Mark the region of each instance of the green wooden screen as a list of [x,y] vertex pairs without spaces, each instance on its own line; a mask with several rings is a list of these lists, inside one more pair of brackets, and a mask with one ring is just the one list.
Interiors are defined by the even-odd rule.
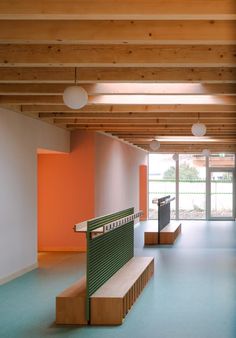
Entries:
[[91,237],[91,232],[96,229],[106,224],[127,216],[134,214],[134,208],[130,208],[125,210],[89,221],[88,220],[87,241],[87,296],[86,313],[88,321],[90,317],[90,296],[110,278],[114,274],[134,256],[134,221],[131,221],[115,229],[94,238]]

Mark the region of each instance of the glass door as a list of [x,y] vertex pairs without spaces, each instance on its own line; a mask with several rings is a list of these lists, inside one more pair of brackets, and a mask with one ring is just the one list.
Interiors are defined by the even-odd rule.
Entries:
[[233,219],[234,215],[233,207],[234,205],[234,171],[225,169],[211,169],[210,172],[210,219]]

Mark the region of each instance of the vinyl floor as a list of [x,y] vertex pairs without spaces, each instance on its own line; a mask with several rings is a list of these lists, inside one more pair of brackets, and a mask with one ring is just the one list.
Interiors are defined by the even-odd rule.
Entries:
[[62,338],[66,337],[91,338],[215,338],[236,338],[236,222],[209,221],[184,221],[181,235],[173,246],[163,246],[143,247],[143,235],[145,222],[139,224],[135,229],[135,256],[155,256],[155,274],[141,294],[124,321],[123,325],[115,327],[93,327],[59,326],[55,325],[55,296],[85,273],[85,254],[75,253],[40,253],[39,258],[39,268],[0,287],[0,338],[32,338],[55,337]]

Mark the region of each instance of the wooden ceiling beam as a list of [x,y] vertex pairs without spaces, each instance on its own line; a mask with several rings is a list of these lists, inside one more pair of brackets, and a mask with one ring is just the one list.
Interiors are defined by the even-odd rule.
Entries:
[[[147,83],[119,83],[121,84],[113,83],[105,83],[91,84],[81,83],[81,86],[87,91],[88,95],[119,95],[128,94],[132,95],[136,94],[141,95],[197,95],[212,94],[221,95],[225,94],[236,95],[236,84],[197,84],[193,83],[189,84],[165,84],[155,83],[151,84]],[[62,95],[64,91],[68,86],[68,84],[38,84],[34,83],[28,84],[0,84],[0,95]]]
[[[151,131],[145,131],[141,134],[141,131],[116,131],[108,130],[105,132],[110,133],[114,136],[119,137],[123,139],[128,139],[127,134],[133,135],[137,135],[137,133],[140,133],[139,135],[142,135],[146,137],[156,138],[161,137],[185,137],[187,136],[192,137],[191,131],[178,131],[180,132],[174,131],[167,131],[169,132],[163,131],[159,131],[158,133],[155,131],[149,132]],[[234,138],[236,137],[236,133],[234,132],[228,132],[223,134],[219,134],[215,132],[210,131],[207,136],[213,138]]]
[[[230,67],[183,67],[133,67],[125,68],[99,67],[97,68],[78,68],[77,75],[77,81],[92,82],[142,82],[142,83],[149,82],[156,82],[154,83],[163,82],[180,82],[215,83],[236,83],[236,68]],[[0,82],[1,80],[1,68],[0,70]]]
[[[177,141],[170,142],[166,142],[161,140],[161,144],[185,144],[189,143],[204,144],[223,144],[221,143],[235,144],[236,142],[236,138],[231,135],[232,136],[227,136],[227,135],[221,138],[217,137],[217,141],[211,142],[203,142],[205,141],[194,142],[190,141],[186,142],[180,142],[182,141],[176,142]],[[144,144],[150,144],[150,142],[156,137],[149,137],[143,138],[141,139],[137,137],[135,138],[129,138],[118,135],[112,135],[118,137],[123,140],[127,142],[133,143]]]
[[[91,126],[83,126],[71,124],[66,124],[68,125],[59,125],[68,129],[79,130],[101,131],[115,135],[120,137],[125,133],[131,134],[133,133],[142,132],[148,134],[153,134],[157,136],[192,136],[191,129],[189,128],[181,130],[167,130],[144,127],[136,127],[138,126],[128,128],[123,126],[116,127],[112,127],[108,126],[104,127],[99,126],[95,127]],[[232,137],[236,137],[236,133],[235,128],[230,130],[223,129],[218,128],[216,129],[211,129],[207,131],[207,136],[216,138],[220,136],[221,137],[225,137],[229,136]]]
[[180,46],[172,45],[164,45],[158,46],[152,45],[131,45],[133,46],[117,45],[110,46],[102,45],[42,45],[38,44],[33,45],[27,44],[23,45],[17,44],[2,44],[0,47],[0,66],[5,67],[43,67],[47,66],[52,67],[76,67],[112,67],[155,67],[216,67],[236,67],[236,46],[228,45],[184,45]]
[[[115,131],[111,133],[115,136],[118,136],[124,139],[132,139],[137,138],[146,139],[150,139],[157,138],[163,140],[172,138],[176,139],[176,137],[178,138],[182,138],[185,136],[183,135],[178,136],[170,135],[171,136],[165,135],[159,135],[155,133],[151,132],[144,131],[143,133],[142,131],[126,132],[128,131],[118,132]],[[219,135],[218,134],[217,139],[232,139],[231,135]],[[211,139],[209,140],[215,139],[215,136],[209,135],[202,137],[204,139]],[[185,135],[188,137],[195,138],[192,134],[190,135]],[[235,137],[233,137],[234,138],[236,138],[236,135]]]
[[0,104],[17,104],[22,105],[22,104],[26,105],[28,104],[33,105],[31,104],[36,104],[40,105],[41,104],[45,105],[63,104],[63,100],[62,96],[54,95],[48,96],[50,95],[19,95],[21,96],[14,95],[2,96],[4,95],[0,96]]
[[[144,131],[144,135],[142,136],[153,138],[151,139],[158,137],[174,137],[178,136],[181,137],[188,136],[192,136],[191,131],[182,131],[178,132],[174,131],[162,132],[164,131],[154,132]],[[128,141],[127,134],[133,135],[131,134],[137,135],[138,132],[130,131],[129,132],[125,131],[114,131],[108,130],[105,132],[112,134],[112,135],[123,139],[127,139]],[[236,133],[234,132],[228,132],[221,135],[217,134],[219,133],[212,132],[208,132],[208,137],[217,138],[221,137],[222,138],[234,138],[236,137]],[[76,126],[73,127],[76,128]]]
[[[62,121],[54,120],[54,125],[65,125],[76,126],[80,128],[85,130],[89,129],[93,130],[116,131],[131,131],[129,132],[136,131],[148,131],[157,133],[160,132],[172,132],[177,131],[175,132],[183,131],[185,132],[190,131],[191,133],[191,124],[182,126],[167,124],[169,125],[158,125],[148,124],[142,125],[130,123],[128,124],[109,124],[103,123],[91,124],[78,121],[72,121],[74,120],[68,121],[64,120]],[[221,124],[217,125],[207,125],[207,137],[209,132],[215,132],[221,135],[225,133],[231,132],[236,134],[236,130],[235,125],[228,125]]]
[[[195,152],[197,153],[201,153],[204,148],[206,148],[204,145],[189,144],[187,145],[180,145],[172,146],[164,145],[159,148],[157,152],[160,153],[176,153],[174,152],[181,153],[191,153]],[[207,146],[207,149],[209,149],[212,153],[217,152],[215,153],[222,152],[235,152],[236,150],[236,146],[235,144],[231,145],[227,144],[222,144],[220,145],[214,145]],[[151,153],[155,153],[151,150],[149,145],[142,145],[142,148],[151,152]]]
[[[98,125],[117,125],[115,126],[122,125],[137,125],[158,127],[162,127],[167,129],[176,128],[180,127],[178,126],[185,127],[190,127],[191,129],[192,124],[196,123],[197,119],[188,120],[182,119],[146,119],[148,120],[134,118],[124,119],[117,119],[113,118],[113,119],[108,118],[104,119],[96,118],[63,118],[57,117],[53,119],[54,123],[59,124],[78,124],[85,125],[83,124]],[[218,119],[214,120],[202,119],[200,121],[205,124],[208,128],[213,127],[218,128],[216,127],[235,128],[236,130],[236,119],[222,119],[218,120]]]
[[[151,82],[158,83],[167,82],[171,83],[180,82],[215,83],[236,83],[236,68],[228,67],[185,67],[173,68],[165,67],[130,67],[129,69],[121,67],[117,68],[113,67],[83,68],[77,68],[77,83],[81,83],[118,82],[138,82],[147,83]],[[40,68],[30,67],[0,67],[0,83],[69,83],[73,84],[75,81],[75,68],[71,67],[44,67]]]
[[[147,134],[143,133],[136,132],[136,133],[127,134],[123,133],[123,134],[116,133],[123,138],[128,140],[131,139],[136,139],[145,140],[149,139],[152,140],[154,136],[155,137],[159,138],[157,139],[164,142],[175,142],[184,141],[182,142],[190,141],[194,142],[199,141],[212,142],[216,140],[214,137],[210,136],[195,137],[193,135],[185,137],[179,136],[181,137],[169,136],[160,136],[152,134],[146,133]],[[236,135],[234,136],[228,136],[226,137],[218,134],[217,141],[226,139],[228,140],[232,139],[236,139]],[[114,131],[114,135],[116,134]]]
[[[0,83],[59,83],[75,83],[75,68],[67,67],[51,67],[53,68],[45,67],[38,68],[32,67],[21,67],[17,68],[7,67],[2,67],[0,70]],[[226,72],[228,73],[228,68],[225,68]],[[225,74],[223,68],[222,75]],[[221,72],[220,68],[218,72]]]
[[124,118],[132,120],[133,119],[140,119],[144,120],[161,119],[159,120],[165,119],[166,121],[170,120],[174,120],[178,119],[178,121],[183,121],[181,120],[187,121],[191,120],[193,121],[199,119],[202,121],[206,121],[217,120],[215,121],[223,120],[227,120],[227,121],[236,119],[236,113],[232,112],[226,113],[146,113],[148,112],[140,113],[141,112],[136,113],[132,112],[133,113],[126,113],[114,112],[108,113],[94,112],[68,113],[63,113],[58,112],[50,113],[45,113],[38,113],[39,118],[45,119],[48,118],[69,118],[92,119],[96,118],[103,119],[124,119]]
[[156,21],[130,20],[121,21],[113,20],[32,20],[0,20],[0,43],[51,43],[100,44],[108,43],[109,44],[163,44],[206,44],[236,44],[236,39],[235,35],[236,27],[236,21],[212,20],[201,20],[197,21],[197,30],[195,21],[189,20],[154,20]]
[[[173,145],[171,146],[180,145],[185,145],[190,143],[193,144],[201,145],[203,144],[207,147],[211,145],[213,146],[217,144],[223,144],[221,143],[228,144],[236,144],[236,138],[221,138],[216,141],[212,142],[208,142],[204,141],[205,140],[195,142],[189,141],[179,141],[167,142],[163,140],[160,141],[161,145]],[[124,140],[128,142],[137,144],[142,145],[149,145],[152,140],[152,138],[148,138],[144,139],[136,138],[131,139],[127,138],[123,138]]]
[[[106,105],[117,104],[121,105],[127,103],[128,98],[130,101],[129,103],[131,107],[134,101],[140,102],[140,104],[146,105],[149,101],[151,105],[161,101],[162,105],[167,105],[169,101],[175,105],[179,104],[188,105],[190,101],[197,106],[201,106],[204,103],[209,106],[217,104],[222,105],[229,105],[236,106],[236,97],[229,95],[216,95],[212,96],[204,95],[154,95],[150,96],[144,95],[103,95],[99,96],[90,96],[88,104],[91,105],[103,104]],[[62,95],[0,95],[0,104],[7,104],[32,105],[32,104],[55,105],[53,104],[59,105],[63,104],[63,99]]]
[[233,0],[180,0],[170,0],[166,1],[158,0],[151,0],[147,1],[139,0],[92,0],[88,1],[80,0],[69,0],[60,1],[46,0],[48,1],[40,0],[36,1],[28,0],[1,0],[0,5],[0,19],[67,19],[94,19],[98,20],[103,19],[141,19],[146,20],[150,19],[171,18],[199,18],[203,17],[211,19],[220,18],[229,19],[235,18],[235,4]]
[[61,112],[79,113],[84,112],[91,113],[89,112],[104,113],[142,113],[171,113],[175,114],[180,113],[208,113],[215,114],[221,112],[229,112],[236,113],[236,105],[195,105],[191,104],[187,105],[176,105],[172,104],[160,105],[88,105],[78,110],[74,110],[64,105],[62,105],[54,104],[56,105],[38,104],[34,103],[20,106],[23,112]]
[[[203,149],[209,149],[212,154],[217,153],[234,153],[236,150],[236,144],[232,145],[226,144],[218,144],[209,146],[205,144],[196,145],[192,144],[187,144],[183,146],[181,145],[176,145],[171,147],[164,145],[163,145],[158,149],[157,153],[198,153],[202,153]],[[151,153],[155,153],[155,152],[151,150],[149,144],[146,145],[133,143],[135,146],[140,147],[145,150],[150,152]]]

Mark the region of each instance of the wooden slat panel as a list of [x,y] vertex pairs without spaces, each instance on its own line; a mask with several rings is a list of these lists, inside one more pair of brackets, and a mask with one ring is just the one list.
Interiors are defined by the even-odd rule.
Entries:
[[[127,72],[127,68],[101,67],[96,68],[77,68],[77,82],[93,83],[106,82],[156,82],[183,82],[218,83],[236,83],[236,68],[226,67],[205,67],[185,68],[181,67],[177,68],[161,67],[130,67]],[[57,67],[44,67],[40,68],[24,67],[13,68],[7,67],[2,67],[0,70],[0,83],[74,83],[75,77],[75,69],[68,67],[61,68]]]
[[[192,141],[185,142],[181,141],[166,142],[163,140],[161,140],[161,145],[167,145],[171,146],[180,145],[194,144],[207,146],[212,145],[225,143],[232,144],[236,144],[236,138],[231,138],[226,138],[216,139],[216,141],[213,140],[213,142],[201,141],[192,142]],[[136,138],[130,139],[132,138],[124,138],[125,141],[133,143],[140,145],[150,144],[153,138],[148,138],[144,139]]]
[[23,105],[32,104],[58,104],[63,104],[63,101],[62,96],[56,96],[58,95],[50,96],[44,95],[46,96],[40,95],[28,95],[30,96],[24,95],[18,96],[12,95],[8,95],[10,96],[0,96],[0,104],[25,104]]
[[[113,68],[109,67],[103,68],[79,68],[77,72],[78,75],[77,80],[87,82],[100,82],[104,81],[115,82],[135,81],[146,82],[202,82],[236,82],[236,68],[226,67],[214,67],[210,68],[206,67],[195,67],[191,68],[187,67],[172,68],[166,67],[144,67],[130,67],[127,72],[127,68]],[[1,80],[1,68],[0,70],[0,82]]]
[[[143,129],[143,131],[139,130],[138,131],[132,130],[126,131],[128,130],[112,130],[108,129],[104,131],[113,135],[113,136],[118,137],[122,139],[126,139],[126,135],[140,132],[145,134],[146,132],[146,136],[150,137],[150,135],[152,139],[156,137],[162,137],[160,136],[167,137],[174,137],[178,136],[181,137],[188,136],[192,136],[191,130],[179,131],[163,131],[149,130]],[[224,139],[228,138],[232,138],[236,137],[236,135],[235,131],[224,131],[224,133],[220,133],[216,131],[209,131],[208,129],[207,133],[207,137],[216,138],[224,138]],[[71,126],[71,128],[76,129],[76,126]],[[67,125],[68,127],[71,125]]]
[[[63,118],[57,117],[53,119],[55,124],[76,124],[100,125],[98,124],[106,125],[113,124],[117,126],[120,125],[128,125],[132,124],[132,125],[155,126],[169,128],[183,126],[191,126],[192,124],[197,122],[197,119],[148,119],[126,118],[119,119],[115,118],[112,119],[108,118],[104,119],[96,118]],[[216,120],[201,119],[200,121],[208,126],[225,126],[226,128],[229,126],[235,127],[236,121],[236,117],[229,119],[214,119]]]
[[[130,131],[128,132],[137,131],[148,131],[157,133],[158,136],[160,132],[165,132],[167,136],[169,132],[177,132],[177,136],[179,132],[185,132],[191,135],[191,124],[180,127],[180,126],[173,125],[167,124],[169,125],[157,125],[153,126],[152,124],[148,125],[137,125],[129,123],[129,125],[107,124],[102,123],[100,124],[85,124],[75,123],[71,120],[68,124],[62,121],[60,123],[69,126],[73,126],[79,129],[90,130],[111,131]],[[235,125],[225,126],[222,124],[217,126],[209,125],[208,126],[206,135],[210,135],[211,132],[216,133],[222,134],[232,133],[236,134],[236,130]],[[54,124],[57,124],[56,120]]]
[[[153,95],[157,94],[164,95],[182,95],[180,94],[188,95],[193,94],[193,95],[216,94],[227,94],[236,95],[236,84],[197,84],[193,83],[189,84],[164,84],[132,83],[134,84],[126,83],[110,83],[88,84],[82,83],[81,86],[87,91],[88,95],[111,95],[130,94]],[[52,95],[56,94],[61,95],[68,86],[68,84],[4,84],[0,84],[0,95],[20,95],[33,94]]]
[[164,105],[92,105],[88,105],[84,107],[79,110],[74,110],[64,105],[37,105],[35,101],[35,104],[31,105],[22,105],[22,112],[73,112],[73,113],[77,112],[81,113],[82,112],[117,113],[128,113],[130,114],[138,112],[143,113],[158,113],[162,112],[167,113],[191,113],[208,112],[214,114],[220,112],[236,112],[236,105],[228,106],[230,105],[195,105],[191,104],[181,105],[168,104]]
[[127,67],[144,66],[170,66],[176,67],[181,66],[187,67],[210,66],[224,67],[222,66],[236,66],[236,46],[205,45],[193,45],[177,46],[173,45],[151,46],[130,46],[116,45],[112,46],[86,45],[16,45],[11,44],[7,45],[0,45],[0,66],[25,66],[29,67],[36,66],[56,66],[60,67],[67,66],[83,66],[87,67],[104,66],[123,66]]
[[161,20],[153,21],[125,21],[101,20],[97,21],[81,20],[64,21],[58,20],[36,20],[32,21],[26,20],[2,20],[0,23],[0,42],[9,43],[59,43],[75,43],[79,44],[104,43],[114,44],[121,43],[155,44],[164,43],[186,44],[188,43],[207,44],[211,43],[232,44],[236,42],[235,36],[236,26],[236,21],[231,21],[199,20],[197,23],[190,20],[177,20],[165,21]]
[[63,68],[59,67],[55,68],[44,67],[40,68],[25,67],[19,68],[11,68],[5,67],[0,69],[0,83],[75,83],[75,68],[68,68],[70,67]]
[[[181,152],[182,153],[202,152],[202,151],[205,147],[201,145],[189,144],[190,145],[185,145],[183,146],[179,145],[175,146],[171,145],[170,147],[166,145],[161,146],[158,151],[158,153],[166,152],[167,153]],[[224,144],[220,145],[212,146],[207,145],[207,149],[214,153],[215,152],[235,152],[236,150],[236,145],[233,145]],[[147,144],[147,146],[142,145],[142,148],[147,150],[151,152],[150,148]]]
[[[130,100],[130,105],[134,104],[135,101],[146,104],[148,103],[153,104],[160,102],[164,105],[171,101],[174,104],[188,104],[191,102],[197,106],[203,104],[213,105],[217,103],[227,105],[236,105],[236,97],[228,95],[215,95],[211,97],[204,95],[154,95],[150,96],[144,95],[132,95],[104,95],[100,96],[89,96],[89,104],[102,104],[106,105],[115,104],[121,104],[128,103],[125,101]],[[0,104],[41,104],[63,104],[63,99],[61,95],[18,95],[2,95],[0,98]]]
[[216,121],[223,120],[227,120],[227,121],[236,119],[236,113],[233,112],[229,113],[214,113],[216,112],[210,113],[145,113],[147,112],[141,113],[126,113],[116,112],[106,113],[96,112],[84,113],[86,112],[76,113],[71,112],[63,113],[57,112],[53,113],[49,113],[39,113],[39,118],[65,118],[92,119],[96,118],[103,119],[122,119],[127,118],[130,120],[135,119],[150,120],[165,119],[166,121],[175,119],[187,121],[200,119],[202,121],[208,121],[212,120]]
[[203,16],[211,18],[220,17],[234,16],[235,12],[235,5],[234,0],[180,0],[170,0],[166,1],[158,0],[151,0],[147,1],[139,0],[92,0],[88,1],[80,0],[69,0],[57,1],[49,0],[45,1],[41,0],[36,1],[28,0],[1,0],[0,5],[0,18],[20,19],[53,19],[57,18],[66,19],[102,19],[106,18],[113,19],[133,19],[138,18],[149,19],[147,18],[159,19],[164,16],[171,17],[190,17],[194,18]]
[[[153,138],[162,136],[165,137],[174,136],[172,137],[178,136],[182,137],[183,136],[193,136],[190,129],[186,130],[181,130],[177,131],[173,130],[164,131],[160,131],[143,128],[143,130],[115,130],[107,129],[106,132],[118,137],[125,139],[130,137],[132,138],[133,136],[142,135],[142,137],[149,137]],[[235,136],[236,132],[234,131],[228,131],[224,130],[224,134],[223,132],[219,133],[216,131],[212,131],[208,129],[207,132],[207,137],[216,138],[230,138]]]

